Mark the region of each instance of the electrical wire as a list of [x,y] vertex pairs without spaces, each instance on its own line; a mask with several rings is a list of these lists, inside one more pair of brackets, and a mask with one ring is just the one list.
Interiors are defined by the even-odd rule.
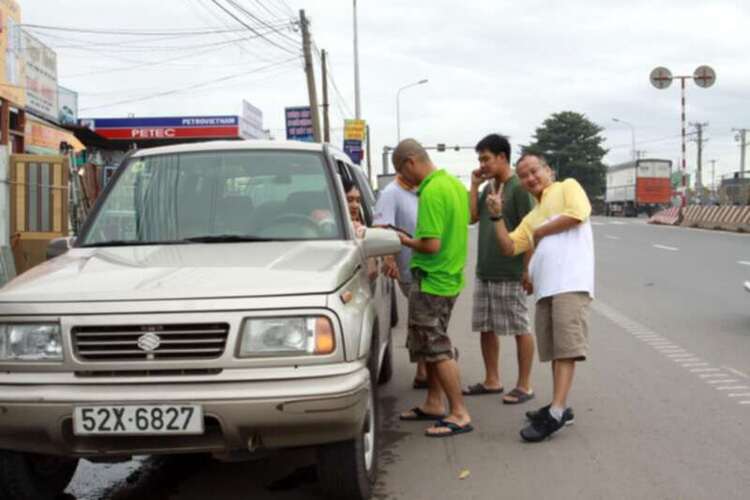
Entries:
[[[246,9],[240,5],[234,0],[225,0],[237,9],[245,14],[252,19],[267,27],[270,27],[264,20],[256,16]],[[292,38],[282,33],[278,32],[274,34],[277,34],[281,40],[282,39],[286,40],[287,42],[291,42],[292,46],[297,47],[301,45],[301,40]]]
[[123,100],[104,105],[93,106],[81,108],[80,111],[86,111],[94,109],[98,109],[148,100],[160,97],[186,92],[198,88],[217,83],[247,76],[250,74],[255,73],[293,61],[299,60],[302,56],[295,56],[295,57],[257,68],[255,70],[232,74],[194,84],[184,87],[159,92],[149,95],[136,98],[128,99]]
[[297,54],[297,52],[276,42],[273,40],[258,33],[255,28],[254,28],[238,17],[232,12],[219,2],[219,0],[211,0],[214,5],[215,5],[225,12],[230,16],[249,30],[254,33],[258,35],[269,44],[274,46],[282,50],[291,54]]

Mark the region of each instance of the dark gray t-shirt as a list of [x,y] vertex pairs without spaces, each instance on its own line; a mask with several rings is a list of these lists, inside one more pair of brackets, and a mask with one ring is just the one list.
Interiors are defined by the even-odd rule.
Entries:
[[[484,280],[503,281],[520,281],[523,271],[523,255],[508,257],[502,255],[495,232],[494,223],[489,219],[490,215],[486,205],[486,199],[490,186],[489,181],[480,194],[478,201],[479,215],[478,254],[476,273],[477,277]],[[523,189],[517,176],[513,175],[503,186],[503,215],[508,231],[513,231],[533,206],[533,201],[530,195]],[[490,182],[495,182],[493,178]]]

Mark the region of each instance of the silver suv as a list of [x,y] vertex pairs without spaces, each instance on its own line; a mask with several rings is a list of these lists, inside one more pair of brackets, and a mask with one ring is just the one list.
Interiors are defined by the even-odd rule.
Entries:
[[321,144],[258,142],[217,142],[156,148],[133,153],[120,167],[70,250],[22,275],[0,290],[0,498],[51,499],[67,486],[81,457],[94,461],[125,460],[134,455],[208,452],[221,459],[286,447],[317,447],[321,483],[329,498],[369,498],[377,470],[378,420],[377,382],[387,382],[391,373],[392,282],[378,273],[378,257],[399,251],[399,238],[391,231],[370,228],[357,239],[347,209],[341,178],[355,183],[363,194],[362,219],[371,221],[374,196],[362,172],[341,152]]

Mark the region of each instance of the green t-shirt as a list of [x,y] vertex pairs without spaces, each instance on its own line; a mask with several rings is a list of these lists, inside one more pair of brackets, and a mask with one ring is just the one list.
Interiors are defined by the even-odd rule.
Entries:
[[415,238],[435,238],[441,241],[439,253],[429,254],[414,252],[411,261],[411,269],[419,268],[424,274],[421,283],[421,290],[426,293],[441,296],[457,296],[464,286],[463,270],[467,259],[468,227],[470,219],[468,192],[461,182],[443,170],[434,170],[421,184],[417,193],[419,197]]
[[[478,252],[476,275],[479,279],[497,281],[520,281],[523,273],[523,254],[513,257],[502,256],[495,232],[494,223],[489,219],[490,215],[486,205],[486,199],[490,186],[488,182],[478,198],[479,217]],[[516,228],[527,213],[531,211],[533,204],[531,196],[523,189],[517,176],[513,175],[508,181],[504,183],[502,195],[503,199],[503,214],[506,226],[509,232]]]

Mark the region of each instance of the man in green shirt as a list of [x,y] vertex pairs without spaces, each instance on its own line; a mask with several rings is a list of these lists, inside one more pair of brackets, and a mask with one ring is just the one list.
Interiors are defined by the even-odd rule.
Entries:
[[[393,153],[392,159],[396,172],[412,185],[418,186],[418,206],[416,230],[413,238],[400,233],[401,243],[413,250],[411,265],[413,279],[409,295],[408,333],[407,344],[412,362],[424,361],[427,367],[428,385],[427,397],[423,404],[401,414],[401,420],[436,420],[434,425],[426,429],[425,434],[430,437],[444,437],[472,431],[471,418],[464,404],[461,390],[459,369],[454,357],[454,350],[447,331],[450,318],[455,301],[464,285],[463,271],[467,256],[469,209],[468,193],[462,183],[445,171],[436,169],[423,147],[412,138],[400,142]],[[445,414],[443,391],[449,399],[449,413]]]
[[[471,223],[479,222],[478,253],[473,301],[472,330],[480,332],[482,353],[485,366],[485,379],[464,389],[464,395],[501,394],[504,390],[500,377],[499,360],[500,342],[498,336],[514,335],[517,343],[518,377],[515,387],[504,396],[503,403],[515,404],[527,401],[534,396],[530,383],[530,376],[534,353],[534,339],[530,332],[527,296],[523,286],[524,270],[524,255],[506,257],[499,252],[493,223],[486,204],[488,193],[502,191],[504,203],[503,214],[507,228],[514,229],[532,208],[532,198],[522,187],[519,180],[510,167],[511,146],[507,138],[497,134],[490,134],[481,140],[476,146],[480,167],[472,173],[470,197],[471,201]],[[488,180],[480,195],[479,187]]]

